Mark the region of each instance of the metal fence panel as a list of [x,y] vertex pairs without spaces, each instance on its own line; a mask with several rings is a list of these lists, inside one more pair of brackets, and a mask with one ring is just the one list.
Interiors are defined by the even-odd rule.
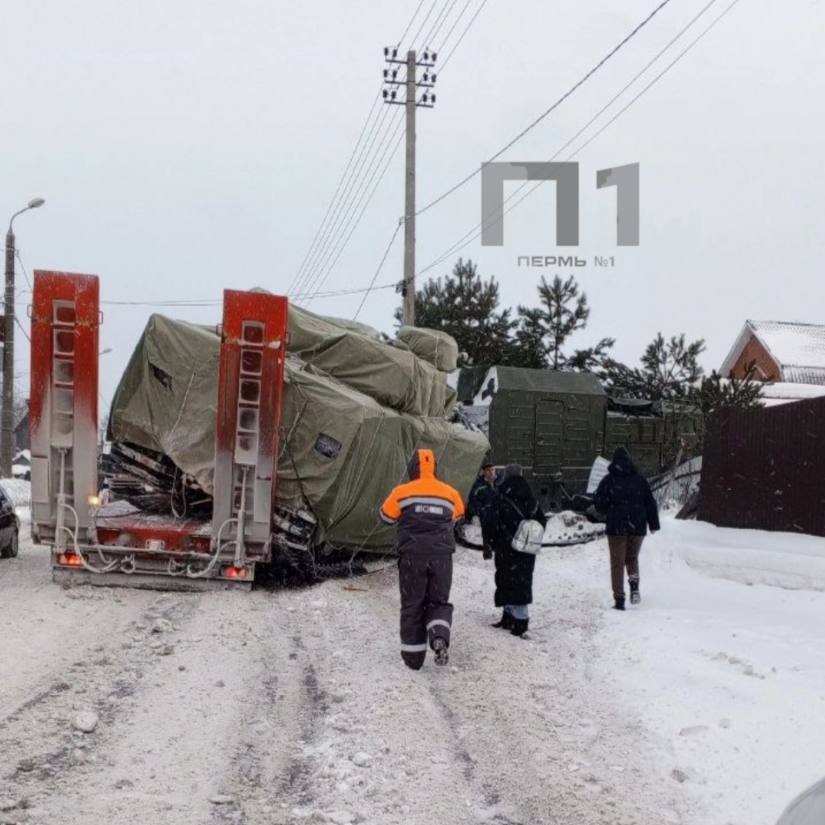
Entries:
[[738,409],[723,409],[711,417],[705,439],[698,518],[720,526],[794,532],[825,536],[825,397],[768,408]]

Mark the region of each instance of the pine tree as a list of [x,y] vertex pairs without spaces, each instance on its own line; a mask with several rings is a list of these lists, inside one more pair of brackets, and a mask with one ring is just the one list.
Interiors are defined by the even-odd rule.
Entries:
[[616,394],[656,401],[674,401],[689,399],[694,393],[699,381],[704,377],[704,371],[698,362],[698,357],[706,349],[703,338],[687,344],[684,332],[667,340],[659,332],[641,356],[641,368],[631,368],[610,359],[604,363],[605,383],[609,391]]
[[547,352],[545,337],[544,313],[541,309],[529,308],[519,306],[520,321],[515,334],[513,365],[526,368],[546,369],[548,365]]
[[724,407],[733,407],[748,408],[761,405],[761,394],[763,383],[756,378],[756,362],[752,361],[745,366],[745,375],[743,379],[735,378],[732,373],[726,380],[714,370],[709,377],[705,377],[692,393],[691,400],[701,411],[706,419],[713,412]]
[[565,366],[569,369],[577,371],[585,371],[594,373],[600,377],[604,376],[608,367],[614,361],[609,357],[609,352],[615,344],[615,338],[605,337],[591,347],[574,351],[573,355],[565,360]]
[[599,371],[608,357],[608,352],[616,342],[611,338],[603,338],[594,346],[584,349],[576,350],[569,356],[565,354],[565,346],[572,335],[586,327],[590,312],[586,294],[581,292],[573,276],[563,280],[557,275],[550,284],[543,276],[538,287],[540,306],[535,308],[519,306],[519,325],[515,335],[516,350],[515,363],[524,367]]
[[544,354],[545,364],[553,369],[560,369],[564,364],[564,357],[561,348],[572,334],[586,326],[590,311],[587,302],[586,294],[579,292],[579,287],[572,275],[563,281],[557,274],[549,284],[543,275],[538,290],[541,308],[533,310],[520,306],[519,311],[527,328],[529,336],[539,341],[538,354]]
[[[416,322],[418,326],[441,330],[449,334],[455,339],[462,354],[461,366],[508,364],[512,362],[513,350],[511,334],[515,326],[509,308],[499,312],[499,285],[495,278],[484,279],[478,274],[476,265],[470,260],[459,259],[453,269],[452,275],[427,281],[416,293]],[[401,321],[402,314],[400,309],[395,313],[396,320]]]

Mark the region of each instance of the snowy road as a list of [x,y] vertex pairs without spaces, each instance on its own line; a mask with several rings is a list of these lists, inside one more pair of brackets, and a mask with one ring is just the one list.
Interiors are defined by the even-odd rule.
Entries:
[[[554,552],[539,560],[532,639],[523,642],[491,627],[491,566],[469,549],[457,553],[454,599],[458,610],[450,668],[407,672],[397,653],[397,595],[393,568],[348,582],[335,581],[310,589],[278,592],[179,594],[85,588],[62,589],[50,583],[45,552],[24,542],[18,559],[0,562],[0,780],[0,823],[312,823],[594,825],[726,825],[772,825],[790,797],[825,772],[820,732],[825,726],[825,668],[814,647],[825,610],[825,594],[811,590],[791,591],[712,578],[685,565],[681,548],[691,540],[672,523],[645,547],[645,604],[622,615],[609,610],[604,542]],[[97,713],[96,730],[83,734],[72,727],[78,710]]]

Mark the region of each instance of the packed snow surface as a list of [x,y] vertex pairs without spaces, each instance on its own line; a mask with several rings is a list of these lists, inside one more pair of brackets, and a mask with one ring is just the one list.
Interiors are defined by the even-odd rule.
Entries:
[[32,547],[24,524],[19,558],[0,561],[0,823],[176,823],[444,825],[773,825],[792,798],[824,775],[822,732],[825,728],[825,663],[822,640],[825,594],[821,588],[825,539],[727,530],[664,519],[662,531],[646,541],[642,553],[642,606],[620,613],[612,610],[605,539],[544,551],[538,559],[529,640],[494,629],[492,565],[473,549],[459,549],[455,559],[455,624],[450,666],[409,672],[399,660],[397,632],[398,595],[394,564],[375,568],[371,575],[299,590],[188,594],[57,586],[50,581],[46,548]]

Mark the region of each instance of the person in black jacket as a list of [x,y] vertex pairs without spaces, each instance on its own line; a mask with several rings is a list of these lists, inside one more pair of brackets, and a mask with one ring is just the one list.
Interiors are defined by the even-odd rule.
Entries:
[[494,626],[510,630],[513,635],[522,636],[529,628],[529,606],[532,602],[532,583],[536,556],[514,550],[511,544],[522,520],[533,519],[546,526],[546,519],[522,473],[522,468],[516,464],[506,466],[493,506],[489,507],[481,518],[485,546],[493,548],[495,557],[495,606],[503,608],[502,617]]
[[470,520],[477,515],[481,521],[482,513],[495,502],[495,488],[496,476],[495,465],[485,462],[482,466],[468,496],[468,504],[466,510],[466,518]]
[[[485,462],[482,466],[478,476],[471,489],[466,510],[466,519],[470,522],[475,516],[479,518],[479,523],[483,524],[487,512],[490,508],[495,507],[496,497],[496,470],[493,464]],[[492,551],[485,542],[483,548],[483,559],[492,559]]]
[[595,508],[607,518],[607,533],[610,552],[612,585],[615,602],[614,607],[618,610],[625,610],[624,572],[626,566],[632,604],[638,604],[641,600],[639,588],[639,554],[648,526],[653,533],[660,528],[657,506],[648,482],[637,470],[627,449],[619,447],[614,453],[607,475],[598,486],[595,496]]

